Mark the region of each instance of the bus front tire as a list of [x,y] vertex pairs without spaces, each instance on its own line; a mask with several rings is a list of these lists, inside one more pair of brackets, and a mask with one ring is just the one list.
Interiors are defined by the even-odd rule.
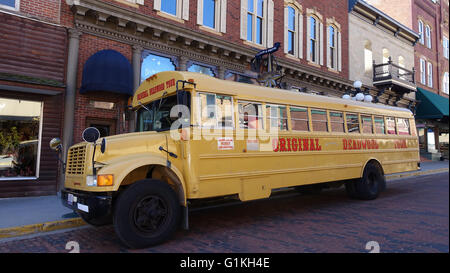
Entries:
[[363,173],[363,177],[359,179],[351,180],[347,182],[345,186],[347,193],[350,198],[365,200],[372,200],[377,198],[380,192],[384,190],[386,186],[385,179],[381,167],[375,164],[370,163],[366,165]]
[[181,208],[176,194],[172,188],[167,184],[159,180],[149,179],[136,182],[124,191],[117,200],[116,207],[114,214],[114,227],[117,235],[124,244],[131,248],[143,248],[159,244],[169,239],[175,232],[179,225],[181,214]]

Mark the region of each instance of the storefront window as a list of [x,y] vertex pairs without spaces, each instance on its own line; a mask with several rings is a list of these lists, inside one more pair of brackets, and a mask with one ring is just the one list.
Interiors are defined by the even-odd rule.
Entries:
[[201,65],[196,64],[192,64],[188,69],[189,72],[195,72],[205,74],[210,76],[215,77],[215,74],[212,68]]
[[177,69],[176,68],[173,62],[170,58],[157,55],[153,54],[148,54],[143,60],[141,70],[141,83],[149,77],[157,73],[165,71],[174,71]]
[[39,148],[41,119],[41,115],[42,103],[30,101],[12,99],[0,98],[0,181],[4,178],[23,178],[38,177]]

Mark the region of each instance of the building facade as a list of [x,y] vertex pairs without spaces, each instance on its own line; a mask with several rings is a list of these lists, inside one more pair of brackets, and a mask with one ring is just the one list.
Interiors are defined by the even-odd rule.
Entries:
[[[62,185],[62,179],[56,182],[57,155],[48,149],[48,142],[53,137],[62,137],[64,159],[71,144],[82,141],[81,135],[84,128],[92,126],[98,128],[102,136],[114,135],[134,131],[135,113],[128,108],[130,98],[143,80],[160,71],[174,70],[199,72],[223,79],[263,85],[269,74],[265,59],[258,63],[253,59],[260,50],[280,46],[274,54],[273,72],[283,75],[282,88],[298,92],[305,92],[338,97],[353,91],[353,80],[360,76],[350,76],[349,65],[357,56],[349,56],[349,1],[339,0],[330,5],[327,1],[299,0],[54,0],[0,0],[1,30],[2,40],[12,41],[0,45],[0,98],[13,105],[19,101],[31,101],[30,109],[43,108],[39,115],[33,112],[23,118],[33,121],[40,136],[9,140],[22,146],[38,144],[37,148],[29,148],[35,159],[35,172],[24,180],[19,173],[13,178],[1,177],[0,196],[17,196],[55,193]],[[373,86],[368,78],[367,92],[380,98],[379,102],[408,108],[414,99],[403,98],[396,100],[390,89],[379,95],[379,88]],[[12,166],[11,148],[4,148],[2,166]],[[13,113],[5,112],[5,128],[12,129],[11,120],[19,119]],[[406,70],[412,67],[408,53],[404,52]],[[5,171],[10,177],[15,173]],[[17,28],[19,20],[23,27]]]
[[65,84],[66,50],[67,33],[65,28],[60,26],[60,1],[50,0],[36,0],[32,1],[18,0],[0,0],[0,158],[0,197],[5,197],[54,194],[57,189],[56,181],[58,160],[56,154],[50,149],[48,144],[51,138],[61,136],[61,130]]
[[413,111],[416,104],[415,95],[416,87],[414,69],[414,64],[415,60],[414,53],[414,46],[419,38],[419,34],[413,31],[374,7],[363,1],[349,1],[349,42],[352,46],[349,55],[349,79],[353,81],[358,80],[362,82],[366,89],[373,90],[372,93],[376,102],[380,102],[385,104],[409,108]]
[[449,134],[448,120],[449,110],[448,106],[449,86],[449,0],[395,0],[391,1],[383,0],[368,0],[368,2],[401,22],[408,27],[419,33],[420,38],[415,47],[415,59],[417,90],[417,99],[419,103],[417,110],[416,121],[419,132],[422,154],[432,159],[437,159],[448,158]]

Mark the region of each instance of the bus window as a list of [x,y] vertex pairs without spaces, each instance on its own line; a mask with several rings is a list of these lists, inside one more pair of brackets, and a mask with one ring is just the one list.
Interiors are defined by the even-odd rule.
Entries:
[[372,117],[370,116],[361,115],[363,131],[363,133],[372,134],[373,132],[373,130]]
[[332,132],[345,132],[345,128],[344,123],[343,113],[339,112],[330,112],[330,116],[331,128]]
[[410,133],[409,127],[410,128],[409,124],[409,120],[401,118],[397,118],[397,122],[398,134],[401,135],[409,135]]
[[266,106],[267,112],[267,117],[269,121],[269,128],[277,128],[280,130],[287,130],[287,113],[286,106],[272,105],[268,105]]
[[311,115],[313,131],[322,132],[327,132],[328,130],[327,119],[327,115],[325,110],[313,109],[311,109]]
[[264,128],[262,108],[262,105],[260,104],[248,102],[240,102],[242,101],[238,102],[239,120],[239,128],[246,129],[262,129]]
[[388,117],[386,118],[387,128],[387,133],[390,134],[396,134],[395,121],[396,120],[392,117]]
[[375,133],[378,134],[385,134],[385,126],[383,117],[376,116],[374,117],[375,127]]
[[291,121],[292,126],[292,130],[301,131],[309,131],[308,114],[307,108],[292,107],[291,105],[290,109]]
[[226,96],[211,94],[199,93],[200,103],[199,102],[200,109],[200,120],[201,126],[206,127],[231,128],[233,127],[232,108],[232,99],[230,96]]
[[359,121],[358,116],[357,114],[353,114],[347,113],[346,115],[346,119],[347,123],[348,133],[360,133],[359,125]]

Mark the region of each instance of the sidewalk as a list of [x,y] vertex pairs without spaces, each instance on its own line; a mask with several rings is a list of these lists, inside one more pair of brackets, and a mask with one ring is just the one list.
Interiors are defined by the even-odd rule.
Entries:
[[[86,225],[85,222],[69,209],[63,206],[59,197],[55,195],[51,196],[32,197],[12,198],[0,198],[0,241],[5,238],[14,237],[30,234],[70,228]],[[449,168],[449,161],[441,161],[437,162],[428,161],[426,162],[421,162],[421,170],[409,172],[394,174],[386,176],[387,181],[411,176],[415,176],[441,172],[448,172]]]

